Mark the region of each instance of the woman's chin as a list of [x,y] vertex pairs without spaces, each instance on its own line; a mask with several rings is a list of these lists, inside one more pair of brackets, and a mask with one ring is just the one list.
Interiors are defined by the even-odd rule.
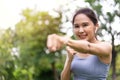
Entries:
[[86,38],[79,38],[79,40],[84,40],[88,41],[88,39]]

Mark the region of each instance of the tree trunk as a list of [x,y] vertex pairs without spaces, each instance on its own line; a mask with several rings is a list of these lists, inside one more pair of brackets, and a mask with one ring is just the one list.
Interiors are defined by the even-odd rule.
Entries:
[[112,53],[112,80],[116,80],[116,52],[113,48]]
[[116,80],[116,58],[117,54],[115,50],[114,39],[114,35],[112,35],[112,80]]
[[52,62],[51,64],[53,73],[54,79],[55,80],[59,80],[57,74],[56,67],[55,66],[55,62]]

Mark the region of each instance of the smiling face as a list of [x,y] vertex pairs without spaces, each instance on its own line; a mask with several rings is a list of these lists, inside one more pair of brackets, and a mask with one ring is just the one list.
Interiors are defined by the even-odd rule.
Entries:
[[99,24],[94,24],[91,19],[84,14],[80,13],[81,14],[77,14],[74,19],[73,27],[73,31],[76,36],[76,38],[82,40],[86,40],[90,42],[94,42],[96,40],[95,33],[96,29],[97,31],[98,25]]

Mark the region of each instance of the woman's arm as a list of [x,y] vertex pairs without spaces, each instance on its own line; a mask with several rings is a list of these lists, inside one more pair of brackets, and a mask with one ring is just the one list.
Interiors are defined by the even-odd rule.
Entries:
[[[91,43],[87,41],[83,40],[72,40],[71,38],[64,36],[60,36],[53,34],[55,35],[51,35],[52,37],[48,39],[48,46],[49,50],[54,51],[58,50],[59,49],[63,46],[65,45],[69,46],[75,50],[79,52],[86,53],[88,53],[100,56],[109,56],[110,55],[112,51],[112,47],[111,44],[104,42]],[[51,39],[51,43],[50,41]]]
[[91,43],[87,41],[81,40],[75,40],[69,39],[66,44],[67,45],[79,52],[88,53],[100,56],[109,56],[110,55],[112,51],[112,47],[111,44],[104,42]]
[[70,80],[71,72],[71,64],[72,60],[70,60],[66,59],[63,70],[62,69],[61,76],[61,80]]
[[76,52],[75,50],[67,46],[66,48],[67,52],[67,56],[66,59],[63,70],[61,73],[61,80],[70,80],[71,72],[71,63]]

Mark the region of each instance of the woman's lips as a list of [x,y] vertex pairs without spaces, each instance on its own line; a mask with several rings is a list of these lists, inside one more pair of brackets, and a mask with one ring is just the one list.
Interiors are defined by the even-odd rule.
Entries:
[[85,39],[87,35],[79,35],[80,40],[81,39]]

